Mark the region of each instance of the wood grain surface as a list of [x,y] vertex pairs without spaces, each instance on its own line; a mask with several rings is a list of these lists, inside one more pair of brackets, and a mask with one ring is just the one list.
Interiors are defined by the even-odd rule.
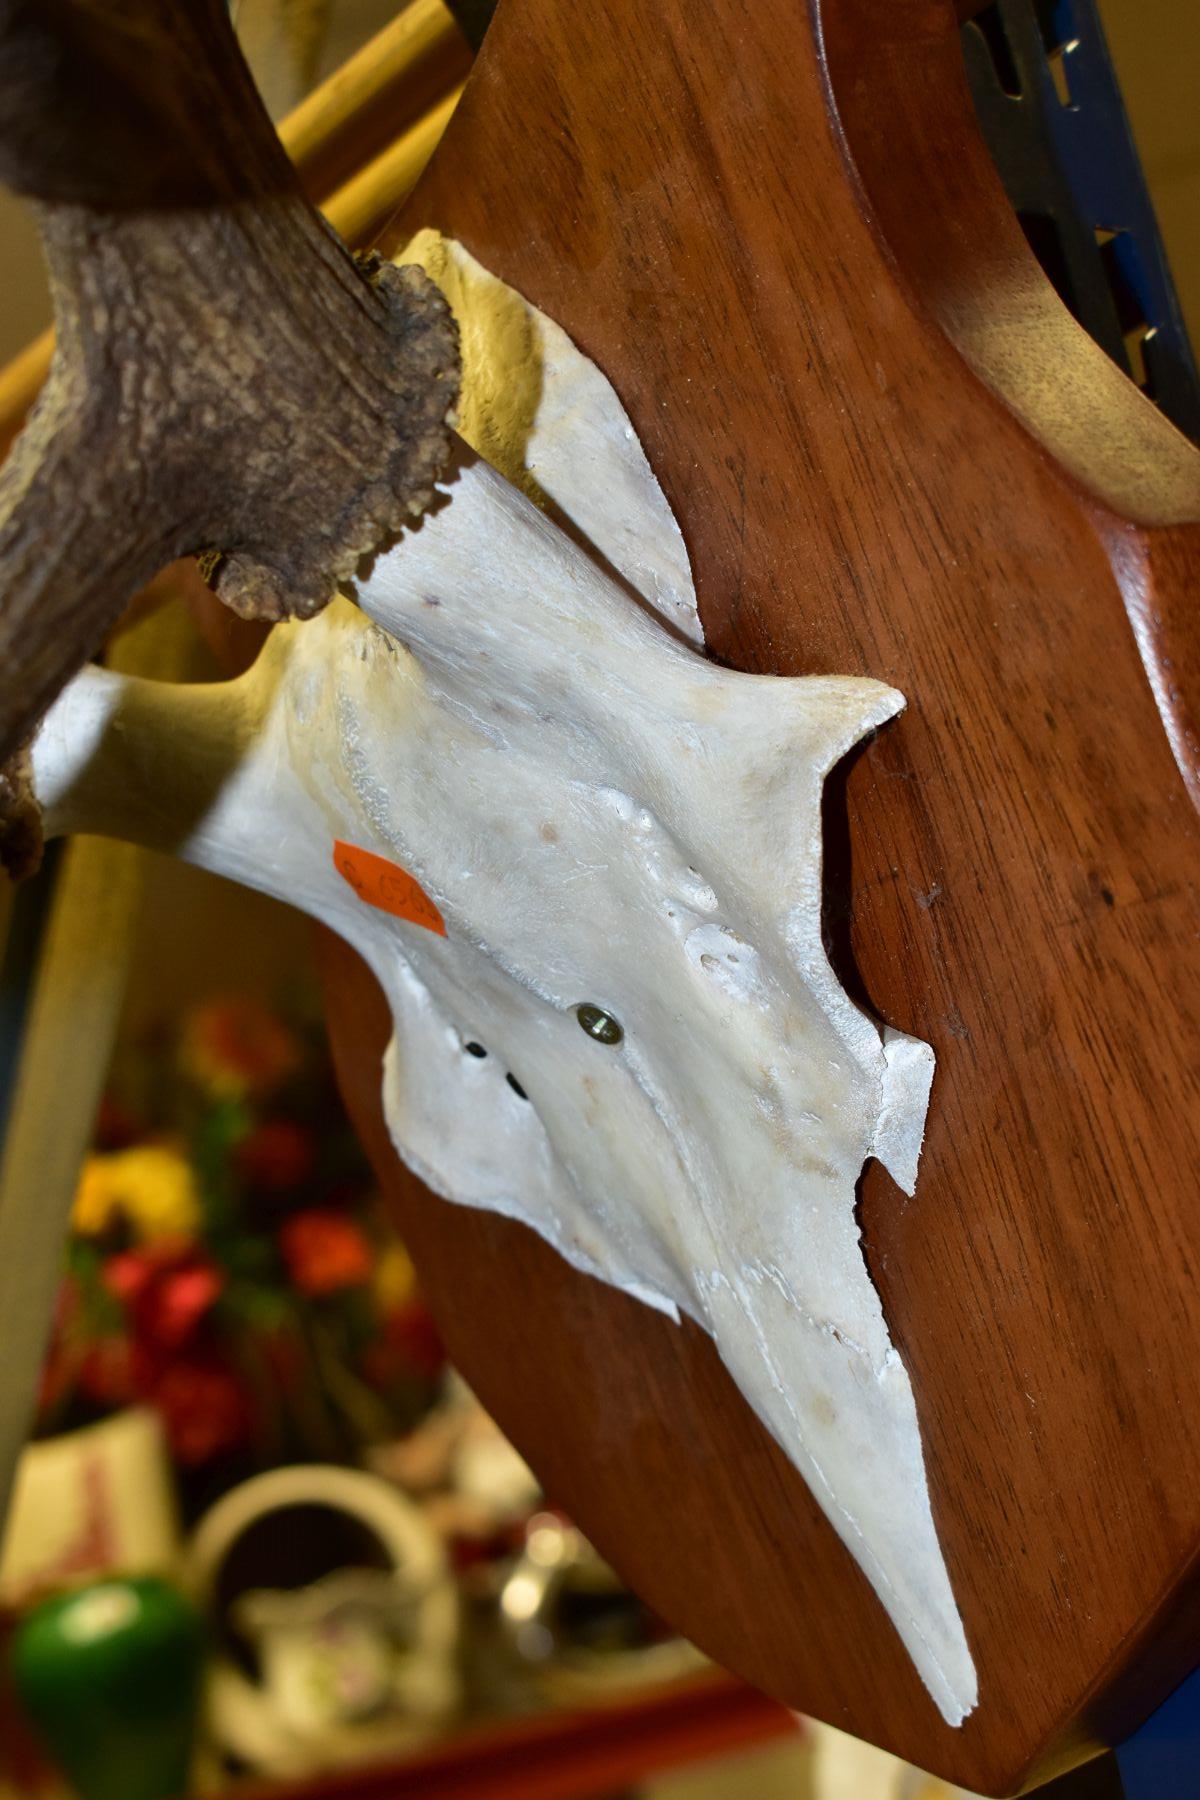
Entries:
[[1200,1632],[1194,1571],[1200,1539],[1200,1064],[1194,706],[1200,657],[1195,611],[1200,458],[1105,361],[1059,307],[1026,251],[976,136],[958,56],[954,0],[704,0],[638,8],[629,0],[505,0],[441,149],[387,241],[436,225],[561,322],[615,383],[684,527],[712,653],[744,669],[876,675],[905,691],[910,705],[830,786],[827,920],[842,980],[884,1018],[933,1042],[939,1059],[920,1180],[911,1202],[872,1164],[861,1186],[865,1254],[914,1384],[936,1517],[980,1677],[980,1707],[959,1732],[943,1725],[873,1595],[793,1470],[740,1400],[705,1338],[572,1271],[521,1225],[435,1201],[395,1164],[378,1110],[383,1004],[349,951],[329,944],[331,1011],[345,1085],[459,1365],[559,1499],[647,1600],[718,1659],[770,1694],[988,1794],[1012,1793],[1128,1729],[1191,1668]]

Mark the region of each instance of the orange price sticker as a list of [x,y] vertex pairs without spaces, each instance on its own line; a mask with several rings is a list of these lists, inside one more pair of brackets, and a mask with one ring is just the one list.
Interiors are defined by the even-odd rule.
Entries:
[[334,866],[363,902],[442,936],[446,936],[446,927],[438,907],[415,879],[398,865],[372,852],[340,840],[335,840],[333,851]]

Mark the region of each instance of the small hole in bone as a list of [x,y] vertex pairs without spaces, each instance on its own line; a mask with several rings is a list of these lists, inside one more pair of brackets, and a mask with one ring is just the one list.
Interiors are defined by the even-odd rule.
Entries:
[[488,1054],[484,1046],[474,1040],[464,1043],[464,1049],[466,1053],[476,1058],[485,1058]]
[[506,1076],[506,1081],[515,1094],[522,1100],[527,1101],[528,1097],[527,1093],[521,1084],[510,1071]]

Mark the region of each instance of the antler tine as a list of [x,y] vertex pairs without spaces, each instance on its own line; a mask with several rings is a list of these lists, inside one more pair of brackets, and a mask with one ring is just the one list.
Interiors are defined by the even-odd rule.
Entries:
[[310,616],[368,550],[426,504],[449,447],[449,419],[457,393],[457,333],[444,300],[419,270],[383,268],[370,280],[302,196],[238,49],[220,0],[0,0],[0,177],[35,201],[50,273],[58,338],[49,381],[0,478],[0,759],[13,754],[62,685],[97,646],[134,591],[173,557],[215,546],[222,553],[212,581],[222,599],[246,617]]

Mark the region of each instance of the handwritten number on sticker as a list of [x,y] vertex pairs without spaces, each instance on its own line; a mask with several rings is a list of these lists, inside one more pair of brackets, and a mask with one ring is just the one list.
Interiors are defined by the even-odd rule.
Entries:
[[363,902],[442,936],[446,935],[445,923],[436,904],[413,877],[398,865],[372,852],[340,840],[335,840],[333,851],[334,866]]

